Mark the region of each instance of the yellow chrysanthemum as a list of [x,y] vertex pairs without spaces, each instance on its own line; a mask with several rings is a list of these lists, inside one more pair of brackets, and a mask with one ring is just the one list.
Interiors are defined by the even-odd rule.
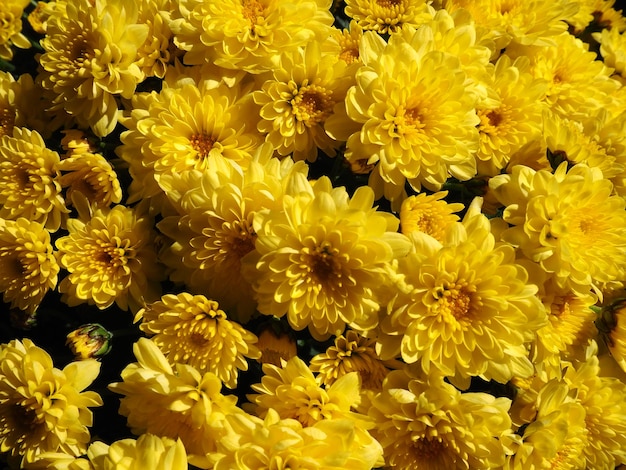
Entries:
[[559,286],[585,295],[591,287],[601,290],[605,283],[626,281],[626,216],[624,199],[612,194],[613,188],[611,183],[602,177],[601,171],[578,163],[567,172],[567,163],[563,162],[553,174],[544,170],[536,171],[524,166],[515,166],[510,175],[499,175],[491,179],[489,184],[499,202],[506,206],[503,217],[512,227],[502,232],[502,238],[516,247],[528,258],[537,263],[548,273],[555,277]]
[[373,398],[369,414],[375,420],[375,426],[371,433],[383,445],[386,466],[401,469],[486,469],[501,468],[504,462],[507,443],[511,440],[509,436],[511,423],[508,413],[511,401],[506,398],[496,398],[485,393],[461,393],[456,388],[440,379],[433,378],[428,382],[412,377],[405,371],[390,372],[383,385],[383,390]]
[[585,468],[583,450],[587,444],[585,421],[585,408],[576,400],[575,393],[566,384],[553,379],[543,386],[539,391],[536,398],[535,407],[536,413],[534,419],[520,430],[521,441],[515,449],[515,453],[503,468],[510,470],[528,470],[541,468],[560,469],[580,469]]
[[323,388],[317,382],[313,373],[303,360],[296,356],[279,367],[271,364],[263,364],[264,375],[260,384],[252,385],[252,390],[259,393],[247,395],[248,399],[254,406],[254,414],[263,419],[271,408],[276,411],[282,419],[290,418],[299,421],[304,426],[312,426],[321,420],[349,419],[358,422],[362,426],[367,426],[367,418],[350,410],[360,404],[360,386],[359,375],[355,372],[351,372],[339,378],[330,386]]
[[68,158],[77,156],[81,154],[90,153],[97,153],[97,149],[96,144],[91,137],[81,130],[77,129],[65,129],[61,131],[64,137],[61,140],[61,146],[65,151],[64,158]]
[[[548,323],[538,330],[535,350],[533,356],[533,362],[546,364],[550,363],[556,367],[564,360],[575,360],[590,340],[596,337],[598,332],[594,324],[597,315],[591,308],[597,301],[597,297],[590,292],[585,294],[573,292],[557,286],[553,277],[544,284],[540,291],[539,296],[548,311]],[[535,280],[541,273],[532,272]]]
[[529,61],[520,58],[513,63],[508,56],[502,56],[496,63],[493,74],[487,82],[488,94],[477,106],[477,112],[481,122],[478,126],[480,137],[480,145],[476,155],[479,174],[492,176],[499,173],[509,162],[510,157],[528,143],[537,139],[540,135],[542,120],[542,105],[540,101],[545,95],[546,84],[542,80],[534,79],[528,71]]
[[487,37],[495,41],[497,50],[505,49],[511,43],[518,44],[544,46],[553,43],[554,37],[567,31],[567,25],[565,21],[578,11],[578,2],[567,0],[558,0],[547,2],[540,0],[443,0],[443,7],[451,12],[464,8],[470,12],[481,32]]
[[25,49],[31,47],[30,41],[22,32],[22,15],[25,9],[30,4],[29,0],[4,0],[0,6],[0,59],[11,60],[13,56],[12,46],[14,45],[20,48]]
[[363,337],[353,330],[348,330],[345,334],[335,338],[334,345],[327,348],[324,353],[318,354],[311,359],[309,367],[313,372],[317,373],[317,381],[326,386],[330,386],[340,378],[351,372],[358,372],[361,383],[361,390],[380,390],[384,379],[390,370],[384,362],[377,355],[375,349],[375,340]]
[[254,73],[271,70],[276,66],[274,62],[275,57],[289,50],[293,50],[310,42],[321,42],[329,35],[334,18],[329,10],[331,2],[327,0],[227,0],[216,3],[203,0],[184,0],[177,3],[181,16],[170,23],[175,35],[175,42],[178,47],[186,52],[184,59],[185,63],[198,65],[206,62],[213,62],[218,66],[233,69],[241,69]]
[[40,42],[45,52],[38,58],[41,65],[39,78],[43,88],[55,95],[53,109],[64,110],[86,127],[90,127],[99,136],[105,136],[112,132],[117,123],[118,109],[116,98],[118,94],[125,98],[132,98],[137,84],[145,77],[136,62],[138,50],[143,46],[150,28],[144,24],[138,24],[138,12],[136,3],[122,0],[79,0],[66,3],[65,11],[55,11],[48,21],[46,37]]
[[613,28],[609,29],[604,29],[598,33],[594,33],[593,37],[600,43],[600,53],[605,64],[609,67],[615,68],[615,72],[625,78],[626,78],[626,35],[618,30],[617,28]]
[[175,440],[165,437],[161,437],[150,434],[144,434],[136,439],[123,439],[107,445],[102,442],[95,442],[90,446],[87,454],[94,470],[178,470],[188,470],[187,454],[181,439]]
[[372,30],[382,34],[391,34],[407,26],[415,28],[431,20],[434,11],[426,0],[346,0],[345,14],[352,19],[364,30]]
[[583,121],[590,115],[609,105],[612,101],[611,94],[621,86],[618,81],[610,78],[611,70],[599,60],[594,52],[589,51],[589,45],[568,33],[564,33],[554,37],[554,44],[543,46],[526,46],[512,45],[506,48],[506,54],[513,58],[525,56],[530,60],[530,73],[536,78],[548,82],[544,100],[551,111],[565,118]]
[[262,364],[269,363],[279,367],[284,359],[285,362],[297,355],[297,342],[293,330],[283,323],[275,319],[271,319],[262,325],[258,334],[258,341],[257,345],[261,353],[261,357],[257,360]]
[[216,441],[227,432],[226,416],[235,415],[244,411],[237,407],[237,396],[221,394],[222,383],[213,373],[200,374],[193,366],[177,364],[172,368],[156,344],[145,338],[140,338],[132,349],[138,362],[129,364],[121,373],[122,382],[110,384],[109,389],[122,395],[119,413],[127,418],[128,425],[135,434],[149,433],[158,436],[181,440],[185,446],[190,464],[204,468],[210,468],[206,457],[216,449]]
[[27,338],[22,341],[16,340],[0,345],[0,452],[7,452],[14,456],[22,456],[24,462],[31,462],[40,454],[46,452],[62,452],[76,457],[86,452],[90,437],[89,428],[92,424],[92,413],[88,407],[102,406],[102,400],[96,392],[83,390],[93,382],[100,370],[100,365],[95,359],[70,363],[61,370],[54,367],[50,355]]
[[0,137],[6,135],[12,136],[14,127],[22,127],[36,131],[46,138],[61,125],[61,119],[48,111],[49,101],[45,99],[43,91],[34,81],[32,76],[27,73],[21,74],[17,80],[9,73],[0,71]]
[[60,452],[45,452],[38,455],[34,461],[28,463],[22,462],[22,468],[28,470],[94,470],[93,466],[89,460],[85,457],[77,457]]
[[619,299],[603,309],[602,314],[597,323],[601,335],[609,350],[611,355],[624,372],[626,372],[626,312],[624,299]]
[[585,423],[588,442],[583,451],[586,462],[585,468],[601,468],[612,469],[619,465],[626,464],[626,398],[626,384],[617,378],[601,376],[597,351],[597,346],[594,341],[587,349],[587,357],[586,361],[578,365],[571,364],[565,369],[564,380],[571,389],[576,389],[576,399],[585,409]]
[[515,375],[530,376],[533,371],[526,347],[546,320],[545,311],[536,296],[537,287],[529,282],[528,272],[515,262],[515,250],[509,245],[496,243],[487,218],[478,212],[478,207],[473,207],[461,223],[454,224],[443,244],[420,232],[412,234],[415,248],[412,253],[398,261],[397,272],[404,280],[381,318],[378,353],[384,360],[401,356],[407,363],[419,363],[426,373],[439,371],[443,374],[467,382],[473,375],[505,383]]
[[624,172],[626,168],[626,137],[622,137],[620,129],[624,126],[615,125],[618,121],[625,122],[626,114],[622,120],[618,117],[608,121],[608,117],[606,112],[601,111],[585,126],[579,122],[559,117],[553,113],[544,113],[543,135],[549,151],[552,155],[553,162],[557,164],[563,161],[573,164],[583,163],[590,167],[600,169],[604,178],[612,181],[617,192],[626,195],[626,185],[624,181]]
[[0,219],[0,292],[2,292],[4,302],[10,303],[12,308],[18,308],[29,313],[34,313],[48,291],[56,286],[59,269],[54,253],[49,232],[39,223],[30,221],[24,218],[19,218],[15,221]]
[[262,314],[280,317],[286,315],[290,325],[298,331],[307,328],[315,338],[327,338],[332,334],[341,334],[347,324],[360,331],[373,329],[377,324],[378,292],[389,281],[385,268],[395,255],[408,251],[409,243],[405,237],[397,233],[398,221],[393,215],[372,208],[374,193],[367,187],[359,187],[350,199],[344,187],[332,189],[330,180],[324,176],[312,184],[299,174],[292,186],[299,188],[282,197],[282,206],[277,210],[267,210],[256,213],[254,220],[254,229],[257,235],[256,250],[243,260],[249,269],[244,273],[254,279],[253,287],[258,301],[258,309]]
[[278,63],[273,72],[258,76],[262,88],[253,93],[254,101],[261,107],[258,128],[281,156],[292,155],[295,161],[303,160],[316,161],[319,149],[328,155],[334,155],[340,143],[329,137],[324,128],[324,122],[332,114],[335,104],[344,100],[348,87],[352,85],[353,79],[345,62],[339,59],[336,55],[323,51],[317,43],[311,43],[304,48],[300,48],[294,52],[282,54],[278,59]]
[[165,175],[161,177],[162,184],[173,188],[166,195],[178,209],[179,215],[167,217],[158,224],[159,230],[175,241],[162,255],[163,262],[173,269],[169,277],[176,282],[182,281],[191,292],[206,295],[219,302],[223,309],[229,312],[229,317],[241,322],[247,322],[254,313],[256,304],[250,282],[244,278],[242,271],[242,259],[255,249],[257,235],[253,226],[254,214],[263,209],[277,209],[289,180],[296,174],[306,177],[308,167],[302,162],[294,165],[293,160],[272,158],[273,150],[270,144],[263,144],[247,164],[246,169],[234,162],[218,155],[206,157],[208,172],[190,172],[187,178]]
[[13,220],[22,217],[44,224],[46,228],[55,231],[60,227],[63,215],[68,212],[61,194],[61,187],[59,183],[59,170],[60,158],[57,153],[47,148],[43,138],[35,131],[30,131],[24,128],[14,128],[12,135],[3,135],[0,139],[0,217]]
[[415,231],[419,231],[431,236],[440,242],[444,241],[448,229],[458,221],[459,217],[453,213],[462,211],[465,207],[460,203],[448,203],[444,198],[448,195],[448,191],[442,191],[432,194],[421,193],[409,197],[402,202],[399,216],[400,218],[401,232],[406,235]]
[[261,143],[261,137],[256,130],[258,111],[247,89],[237,85],[230,87],[224,83],[205,80],[198,83],[188,79],[178,87],[165,87],[160,93],[136,94],[133,98],[131,115],[120,120],[128,130],[121,134],[122,145],[115,152],[130,165],[130,173],[133,179],[129,189],[131,202],[144,198],[162,195],[163,191],[168,191],[172,188],[161,184],[162,175],[180,174],[193,170],[207,170],[208,155],[220,155],[240,163],[245,169],[254,149]]
[[[609,29],[616,29],[621,32],[626,31],[626,20],[621,9],[615,9],[621,5],[619,2],[616,7],[616,0],[579,0],[580,8],[579,13],[582,15],[591,15],[593,20],[599,27]],[[580,27],[584,25],[581,21]]]
[[85,152],[63,159],[58,166],[62,174],[58,181],[65,190],[67,203],[76,206],[75,193],[80,193],[81,197],[87,200],[93,209],[108,207],[112,204],[121,202],[122,196],[122,189],[116,173],[112,166],[102,155]]
[[85,222],[79,219],[68,219],[68,235],[60,238],[55,242],[59,255],[59,262],[69,273],[60,283],[59,290],[63,295],[62,300],[71,306],[86,302],[103,309],[115,303],[122,309],[135,311],[147,303],[155,300],[159,297],[160,286],[158,282],[162,279],[162,271],[156,263],[156,254],[154,248],[154,237],[149,218],[133,209],[118,205],[110,209],[97,209],[91,219]]
[[143,0],[138,3],[138,23],[147,25],[149,29],[146,39],[142,46],[138,49],[137,54],[136,63],[145,77],[154,77],[163,78],[166,72],[167,66],[171,62],[172,50],[171,43],[173,35],[169,27],[169,23],[166,18],[169,13],[174,7],[172,0]]
[[36,33],[44,35],[46,32],[48,19],[55,12],[57,8],[64,8],[64,2],[55,1],[49,3],[45,1],[37,1],[35,9],[29,12],[27,19],[30,25]]
[[220,309],[218,303],[203,296],[182,293],[177,295],[172,294],[163,296],[160,301],[152,303],[137,313],[135,321],[141,320],[140,328],[149,335],[172,364],[179,363],[192,365],[201,373],[212,372],[229,388],[236,388],[239,370],[248,370],[246,358],[257,359],[262,355],[255,345],[257,337],[236,323],[229,320],[224,311]]
[[323,50],[327,50],[334,53],[339,59],[345,62],[349,65],[357,66],[361,63],[360,52],[360,44],[363,33],[363,29],[358,25],[356,21],[352,20],[349,25],[349,29],[343,29],[333,28],[330,37],[323,44]]
[[368,183],[376,189],[377,197],[384,196],[398,204],[403,197],[405,180],[417,191],[424,185],[430,189],[437,190],[450,175],[465,181],[475,175],[475,163],[473,155],[478,145],[478,117],[475,111],[475,94],[465,92],[466,76],[457,57],[437,49],[431,28],[422,27],[409,39],[404,34],[392,35],[387,44],[376,34],[364,34],[361,52],[364,64],[356,73],[356,85],[349,89],[345,102],[338,105],[334,115],[326,120],[326,129],[334,139],[347,141],[345,157],[352,163],[366,159],[368,164],[377,164]]
[[218,442],[218,451],[212,456],[216,462],[213,470],[249,470],[283,468],[292,468],[312,470],[334,469],[367,470],[377,467],[381,464],[382,448],[370,435],[358,435],[355,423],[350,420],[323,420],[309,427],[303,427],[299,421],[291,419],[281,419],[276,410],[270,409],[263,420],[247,415],[238,415],[227,418],[234,430]]

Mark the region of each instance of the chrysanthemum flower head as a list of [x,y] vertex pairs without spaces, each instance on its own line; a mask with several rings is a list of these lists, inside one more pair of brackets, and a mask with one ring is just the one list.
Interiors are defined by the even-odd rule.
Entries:
[[550,110],[565,118],[583,121],[590,115],[609,105],[612,101],[611,94],[621,86],[619,82],[611,78],[611,69],[598,59],[594,52],[590,51],[588,45],[570,34],[566,32],[554,37],[554,45],[538,46],[526,46],[512,45],[506,48],[506,54],[513,58],[525,56],[530,60],[530,73],[536,78],[545,80],[547,84],[544,100]]
[[[543,129],[543,136],[553,161],[556,165],[565,160],[571,165],[583,163],[590,167],[600,169],[604,178],[613,181],[616,192],[620,193],[624,190],[623,177],[626,161],[626,149],[624,137],[620,135],[622,126],[615,126],[616,120],[612,123],[606,111],[602,110],[588,119],[585,126],[580,122],[560,117],[552,112],[544,112]],[[613,123],[613,130],[608,128]]]
[[539,272],[541,269],[536,266],[533,268],[526,264],[534,281],[548,277],[540,286],[539,296],[547,311],[548,322],[537,331],[537,340],[534,345],[534,350],[532,355],[534,363],[550,364],[557,367],[565,360],[573,361],[580,357],[588,343],[597,336],[598,331],[594,323],[597,316],[591,307],[597,302],[597,297],[590,290],[586,293],[574,292],[565,288],[559,287],[555,279]]
[[269,363],[277,366],[281,366],[283,360],[286,361],[297,355],[297,342],[292,330],[284,323],[275,319],[271,319],[262,325],[258,333],[258,341],[257,345],[261,353],[261,357],[257,360],[262,364]]
[[59,127],[62,121],[52,113],[48,112],[47,107],[51,104],[45,98],[42,90],[34,81],[32,76],[27,73],[21,74],[17,80],[8,72],[0,71],[0,137],[4,135],[13,135],[13,127],[21,127],[37,131],[45,138],[49,137],[52,131]]
[[7,219],[15,219],[19,217],[25,217],[33,221],[40,222],[53,231],[57,230],[62,222],[62,216],[68,212],[61,194],[61,187],[58,180],[60,159],[58,153],[48,149],[41,135],[35,131],[30,131],[24,128],[14,128],[12,135],[5,135],[0,138],[0,217]]
[[202,373],[211,371],[229,388],[236,388],[238,371],[249,369],[245,358],[256,359],[262,355],[255,345],[257,337],[237,323],[230,321],[224,311],[220,309],[218,303],[203,296],[182,293],[177,295],[170,294],[163,296],[161,300],[150,304],[138,312],[135,319],[141,321],[140,329],[152,336],[153,340],[172,364],[177,363],[190,364]]
[[67,204],[78,205],[74,198],[79,197],[86,199],[94,209],[108,207],[115,203],[119,203],[122,198],[122,189],[116,173],[110,163],[101,154],[84,152],[64,159],[59,163],[59,169],[62,173],[58,183],[65,189],[65,196]]
[[402,234],[408,235],[415,231],[423,232],[441,242],[445,239],[447,231],[453,224],[459,220],[459,217],[453,214],[464,209],[463,203],[449,203],[444,199],[448,193],[447,191],[441,191],[433,194],[420,193],[409,197],[402,202],[399,216]]
[[94,470],[141,470],[145,469],[158,470],[188,470],[187,456],[184,445],[180,439],[175,440],[167,437],[162,437],[151,434],[143,434],[136,439],[126,439],[115,441],[111,445],[107,445],[102,442],[98,441],[89,446],[87,455]]
[[309,168],[303,162],[295,163],[289,157],[282,160],[273,157],[273,147],[266,143],[259,148],[245,167],[218,155],[207,157],[207,164],[211,171],[188,173],[187,177],[163,175],[160,182],[172,188],[167,194],[173,205],[178,206],[178,214],[166,218],[157,225],[160,230],[175,241],[163,255],[162,259],[172,270],[170,276],[174,281],[183,282],[191,292],[204,294],[217,301],[232,319],[245,323],[254,313],[256,305],[250,281],[245,278],[242,271],[242,259],[255,250],[257,235],[253,222],[256,213],[262,210],[273,210],[281,207],[283,194],[290,181],[298,175],[305,179]]
[[443,244],[421,232],[412,233],[415,249],[409,255],[398,260],[397,273],[404,277],[405,286],[397,290],[385,313],[381,313],[377,351],[383,360],[401,356],[407,363],[419,363],[426,373],[437,372],[467,382],[471,376],[479,376],[505,383],[515,375],[528,376],[534,372],[527,351],[527,344],[533,340],[536,332],[546,321],[545,310],[536,296],[537,286],[530,283],[527,271],[515,261],[515,251],[510,245],[496,243],[487,219],[475,205],[464,218],[463,224],[457,223]]
[[379,443],[367,434],[359,433],[356,424],[349,419],[319,421],[312,426],[304,427],[298,420],[281,418],[275,410],[270,409],[263,420],[250,415],[236,415],[228,418],[233,430],[218,442],[218,450],[214,455],[216,462],[213,468],[217,470],[229,470],[233,468],[244,470],[255,470],[261,468],[289,467],[314,470],[332,469],[368,470],[382,464],[382,450]]
[[324,353],[318,354],[311,359],[309,368],[317,374],[317,381],[326,386],[330,386],[340,378],[351,372],[358,372],[360,378],[361,390],[380,390],[384,379],[389,371],[387,364],[378,357],[375,350],[375,340],[363,337],[353,330],[348,330],[346,333],[335,338],[334,345],[328,347]]
[[301,160],[316,161],[318,149],[329,155],[335,155],[339,142],[333,140],[324,130],[324,123],[333,112],[335,104],[344,100],[347,89],[354,81],[345,61],[341,60],[335,55],[324,51],[318,43],[313,42],[302,48],[282,54],[278,59],[278,63],[271,73],[259,75],[259,82],[263,85],[253,95],[255,102],[261,107],[258,128],[281,156],[292,155],[295,161]]
[[540,0],[443,0],[443,7],[452,12],[461,9],[467,9],[475,20],[477,27],[487,36],[495,41],[497,50],[503,49],[511,43],[517,44],[545,46],[553,43],[554,37],[567,31],[567,25],[565,21],[578,11],[578,2],[572,2],[568,0],[558,0],[547,3]]
[[539,137],[543,118],[541,100],[545,95],[546,84],[542,80],[534,78],[528,71],[529,61],[521,58],[514,62],[507,56],[501,56],[497,62],[490,77],[486,82],[489,93],[477,106],[477,112],[480,119],[479,129],[480,137],[480,145],[476,155],[479,175],[497,175],[508,163],[511,156],[526,144],[533,141]]
[[597,323],[601,336],[608,348],[611,355],[623,371],[626,372],[626,303],[623,299],[619,299],[614,302],[603,309]]
[[598,33],[594,33],[594,37],[600,44],[600,53],[605,64],[614,69],[616,73],[626,79],[626,36],[616,28],[605,29]]
[[329,10],[331,1],[325,0],[293,0],[286,2],[278,0],[228,0],[215,4],[201,0],[186,0],[179,2],[179,17],[174,19],[170,25],[175,34],[175,44],[185,52],[184,63],[198,65],[208,61],[225,68],[245,70],[254,73],[271,70],[276,66],[274,62],[275,57],[289,50],[293,50],[310,42],[321,42],[329,35],[334,18]]
[[565,468],[585,468],[585,459],[582,451],[587,445],[587,432],[585,424],[585,408],[576,400],[575,393],[566,383],[553,379],[541,387],[536,397],[534,419],[520,429],[521,439],[505,468],[515,469],[548,468],[558,469]]
[[128,418],[128,425],[135,434],[151,433],[158,436],[179,439],[183,442],[191,464],[208,469],[207,455],[216,450],[216,441],[227,432],[226,416],[244,412],[236,406],[237,396],[221,394],[222,383],[215,375],[209,372],[202,374],[190,365],[176,364],[172,367],[154,342],[145,338],[140,338],[132,349],[138,362],[129,364],[121,373],[122,381],[108,385],[111,390],[122,395],[119,413]]
[[375,426],[370,433],[383,445],[385,463],[393,468],[413,469],[426,468],[449,469],[486,469],[499,468],[504,462],[507,443],[511,441],[511,422],[508,413],[511,402],[506,398],[496,398],[488,394],[475,392],[461,394],[457,389],[439,377],[432,377],[429,382],[413,377],[406,371],[398,370],[390,372],[383,385],[383,389],[373,398],[369,414],[375,420]]
[[626,278],[624,268],[626,261],[626,214],[624,199],[613,194],[613,185],[603,177],[600,170],[591,168],[583,164],[574,165],[568,172],[566,161],[557,168],[554,174],[544,170],[536,171],[524,166],[515,166],[510,175],[500,175],[491,179],[489,184],[496,197],[505,207],[503,218],[512,226],[501,234],[503,239],[519,249],[528,258],[537,263],[548,273],[555,277],[560,286],[586,294],[590,286],[597,290],[609,282],[623,282]]
[[0,291],[3,297],[3,301],[10,304],[12,308],[18,308],[28,313],[34,313],[48,291],[56,286],[58,273],[60,269],[53,251],[50,234],[42,224],[19,217],[16,221],[0,219]]
[[29,0],[8,0],[3,2],[0,8],[0,59],[11,60],[13,56],[12,46],[14,45],[23,49],[31,47],[30,41],[22,32],[22,15],[25,9],[29,4]]
[[112,132],[117,123],[118,109],[116,94],[128,99],[132,97],[137,84],[145,77],[136,62],[138,50],[143,46],[150,28],[144,24],[138,24],[138,12],[136,3],[119,0],[97,0],[93,3],[89,0],[81,0],[76,2],[67,2],[65,10],[54,12],[49,21],[45,37],[41,42],[44,52],[39,59],[41,66],[39,80],[43,87],[55,96],[52,108],[64,110],[78,120],[82,125],[90,127],[99,136],[105,136]]
[[254,228],[257,235],[256,248],[243,262],[250,268],[244,273],[252,279],[259,310],[263,315],[286,316],[289,323],[297,331],[307,328],[315,338],[327,338],[332,334],[341,334],[347,324],[360,331],[372,329],[377,324],[378,292],[387,282],[386,266],[395,255],[407,252],[410,244],[405,237],[397,233],[398,219],[392,215],[372,208],[374,193],[369,187],[359,187],[351,199],[344,187],[332,188],[329,178],[323,177],[312,184],[302,178],[293,182],[294,191],[284,195],[279,210],[268,210],[257,213],[254,220]]
[[86,452],[90,437],[89,428],[92,424],[92,413],[88,408],[102,405],[102,400],[98,394],[92,391],[84,391],[98,375],[101,365],[95,360],[72,362],[61,370],[54,367],[52,359],[48,353],[34,344],[30,339],[16,340],[0,345],[0,452],[8,452],[13,456],[22,456],[24,462],[31,462],[40,454],[46,452],[61,452],[74,456],[78,456]]
[[360,53],[360,44],[363,34],[363,30],[356,21],[352,20],[349,25],[349,29],[343,29],[333,28],[330,37],[323,44],[323,49],[335,53],[337,57],[345,62],[349,65],[357,66],[361,62]]
[[364,30],[372,30],[382,34],[389,34],[394,33],[406,26],[417,27],[431,19],[434,13],[434,9],[428,5],[431,3],[424,0],[346,0],[345,5],[345,11],[346,15],[354,20]]
[[409,38],[404,34],[392,35],[387,44],[376,34],[364,35],[361,52],[364,64],[356,73],[356,85],[348,90],[345,103],[338,104],[334,114],[326,122],[326,130],[334,139],[347,141],[345,155],[350,163],[366,159],[368,164],[376,164],[369,183],[376,191],[378,197],[384,196],[399,205],[402,199],[406,180],[418,192],[423,185],[432,190],[437,190],[450,175],[465,181],[475,175],[475,163],[473,155],[478,145],[478,117],[475,111],[476,95],[465,92],[467,77],[457,56],[437,49],[432,29],[424,26]]
[[261,138],[256,129],[258,111],[246,88],[236,84],[231,87],[222,82],[216,83],[210,80],[204,80],[198,83],[188,79],[174,87],[164,87],[161,93],[137,94],[133,97],[131,114],[120,121],[128,130],[121,134],[122,145],[116,149],[117,154],[128,163],[133,180],[129,188],[131,202],[143,198],[159,196],[172,189],[161,182],[162,175],[180,174],[192,170],[206,171],[209,155],[219,155],[238,162],[245,168]]
[[626,464],[626,454],[624,450],[626,446],[626,385],[619,379],[612,377],[606,377],[601,375],[597,353],[598,349],[596,342],[592,342],[587,348],[587,359],[580,364],[571,364],[565,369],[564,380],[571,389],[576,389],[576,399],[585,409],[585,423],[588,443],[583,449],[583,453],[586,460],[586,468],[613,468],[620,465]]
[[169,23],[167,19],[167,14],[174,8],[172,0],[144,0],[138,3],[138,23],[147,25],[149,29],[146,39],[142,46],[138,49],[137,54],[136,63],[145,77],[154,77],[163,78],[166,72],[167,66],[170,62],[171,58],[171,42],[173,35],[169,27]]
[[139,210],[119,205],[110,208],[96,209],[90,220],[72,219],[68,220],[68,228],[69,234],[56,240],[60,265],[67,270],[68,274],[60,283],[59,290],[63,295],[63,300],[69,305],[75,305],[86,302],[103,309],[115,303],[125,311],[130,307],[134,312],[147,303],[157,299],[160,291],[159,281],[164,277],[162,271],[157,264],[150,218]]
[[296,356],[285,362],[280,367],[269,364],[263,364],[264,375],[260,383],[252,386],[253,390],[259,393],[247,395],[254,408],[254,414],[262,418],[273,408],[283,419],[288,418],[297,420],[304,426],[312,426],[321,420],[338,419],[351,419],[367,427],[367,418],[351,410],[360,403],[360,381],[357,372],[351,372],[341,377],[328,387],[320,387],[313,373],[303,360]]

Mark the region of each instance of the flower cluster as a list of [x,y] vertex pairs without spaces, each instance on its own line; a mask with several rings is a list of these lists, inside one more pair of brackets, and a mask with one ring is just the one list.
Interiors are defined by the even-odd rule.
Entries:
[[4,0],[0,6],[0,311],[0,439],[0,463],[10,468],[76,470],[145,469],[505,469],[616,469],[626,464],[626,18],[613,0],[132,0]]

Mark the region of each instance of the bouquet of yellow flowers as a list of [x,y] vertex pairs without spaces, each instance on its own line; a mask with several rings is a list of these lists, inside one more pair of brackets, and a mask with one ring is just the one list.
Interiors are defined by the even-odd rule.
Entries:
[[77,0],[3,0],[0,11],[0,466],[7,468],[75,470],[284,469],[614,469],[626,464],[626,19],[611,0]]

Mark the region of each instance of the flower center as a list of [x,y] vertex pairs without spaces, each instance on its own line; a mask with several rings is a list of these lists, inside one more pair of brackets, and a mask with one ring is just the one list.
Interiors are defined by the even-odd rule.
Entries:
[[334,105],[334,101],[332,98],[332,94],[323,87],[316,85],[305,86],[299,89],[295,97],[290,101],[293,109],[293,113],[298,121],[302,121],[308,126],[324,121],[330,114]]
[[232,230],[233,235],[230,239],[230,249],[229,251],[233,253],[240,259],[255,249],[255,243],[257,236],[252,226],[252,222],[246,219],[242,220],[233,221]]
[[384,8],[392,8],[402,3],[402,0],[376,0],[376,3],[380,6]]
[[126,265],[127,261],[126,256],[125,249],[111,244],[111,241],[98,240],[96,243],[95,252],[93,258],[93,262],[97,267],[99,269],[110,270],[114,270],[122,266]]
[[244,18],[249,22],[251,31],[255,29],[254,28],[258,23],[258,19],[263,17],[264,11],[264,6],[257,0],[242,0],[242,13]]
[[438,439],[421,438],[413,442],[413,451],[417,462],[423,462],[438,461],[441,455],[445,452],[446,446],[442,440]]
[[471,315],[478,301],[475,297],[475,287],[469,286],[467,282],[461,281],[452,285],[447,285],[441,288],[438,288],[435,294],[440,312],[452,316],[457,320],[467,320]]
[[209,155],[212,148],[216,141],[217,140],[208,135],[204,133],[200,134],[193,134],[189,140],[192,147],[196,152],[196,157],[198,160],[202,160],[206,159]]
[[415,106],[410,108],[405,108],[401,106],[398,110],[395,117],[393,119],[394,129],[399,135],[408,134],[420,131],[426,127],[424,116],[426,116],[428,110],[424,108]]
[[480,120],[478,127],[481,133],[491,135],[500,133],[508,127],[508,118],[511,112],[510,107],[502,106],[503,107],[491,110],[479,110],[478,113]]
[[75,38],[70,39],[67,45],[68,58],[79,68],[83,66],[85,61],[89,59],[90,53],[90,49],[87,41],[84,36],[79,34],[74,37]]
[[13,130],[14,126],[15,116],[15,112],[10,109],[5,108],[0,111],[0,138],[4,135],[12,135]]
[[309,256],[309,263],[308,263],[311,274],[315,277],[318,283],[327,283],[332,278],[336,276],[340,273],[340,265],[339,261],[335,255],[338,251],[333,249],[328,243],[315,248]]

